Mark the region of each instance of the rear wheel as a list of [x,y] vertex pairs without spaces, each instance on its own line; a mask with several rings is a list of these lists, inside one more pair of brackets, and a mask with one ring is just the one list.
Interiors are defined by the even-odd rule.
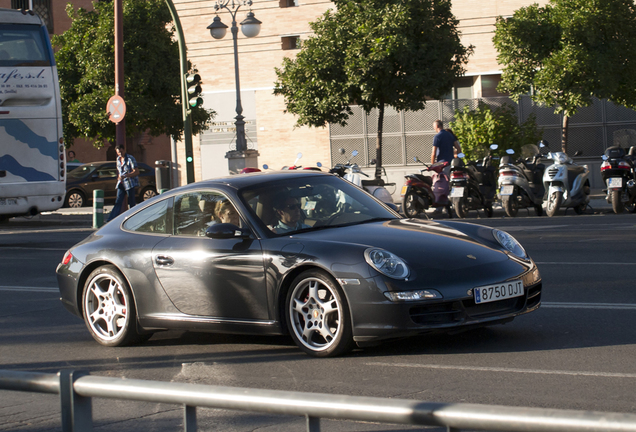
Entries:
[[615,190],[611,190],[611,196],[612,208],[614,212],[614,213],[619,214],[623,212],[624,210],[624,205],[622,199],[622,191],[617,189],[613,189]]
[[82,192],[75,190],[68,192],[65,201],[65,207],[70,208],[81,208],[86,204],[86,200]]
[[85,322],[93,338],[102,345],[111,347],[128,345],[148,338],[150,335],[140,335],[137,330],[136,312],[131,291],[123,275],[113,265],[107,265],[98,268],[91,273],[84,288],[82,303],[82,310]]
[[457,216],[460,218],[466,218],[468,213],[468,210],[466,206],[466,202],[465,198],[461,197],[457,198],[452,198],[453,207]]
[[511,195],[507,195],[502,197],[502,205],[507,216],[511,217],[515,217],[518,212],[518,204],[516,198],[516,194]]
[[549,195],[546,210],[547,215],[550,217],[554,216],[558,211],[561,205],[562,201],[562,192],[556,191]]
[[403,211],[406,216],[410,218],[415,218],[421,213],[428,207],[426,203],[422,203],[422,198],[416,193],[412,190],[409,190],[405,196],[403,197],[402,204]]
[[310,270],[302,273],[294,279],[286,299],[287,323],[294,341],[303,352],[315,357],[330,357],[340,355],[352,349],[353,345],[352,327],[349,309],[343,291],[330,276],[319,270]]

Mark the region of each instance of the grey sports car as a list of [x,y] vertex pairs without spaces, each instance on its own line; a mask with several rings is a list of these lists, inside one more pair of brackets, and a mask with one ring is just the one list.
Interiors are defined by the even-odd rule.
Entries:
[[117,346],[145,341],[155,332],[169,329],[258,334],[289,334],[301,350],[315,357],[338,356],[354,347],[375,344],[379,341],[437,330],[449,330],[503,323],[540,307],[542,281],[537,266],[513,237],[502,231],[468,223],[406,219],[354,185],[334,175],[313,171],[291,171],[244,174],[200,182],[171,190],[130,209],[70,249],[56,269],[63,304],[72,313],[84,319],[92,336],[102,345]]

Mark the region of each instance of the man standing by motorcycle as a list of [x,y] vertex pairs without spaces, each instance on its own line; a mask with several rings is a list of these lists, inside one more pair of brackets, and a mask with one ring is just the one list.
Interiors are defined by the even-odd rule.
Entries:
[[433,127],[436,132],[433,142],[433,145],[431,157],[431,163],[448,161],[449,165],[444,171],[447,175],[450,171],[450,163],[454,156],[454,149],[456,149],[458,154],[462,151],[459,143],[455,136],[443,128],[443,123],[441,120],[437,120],[433,123]]

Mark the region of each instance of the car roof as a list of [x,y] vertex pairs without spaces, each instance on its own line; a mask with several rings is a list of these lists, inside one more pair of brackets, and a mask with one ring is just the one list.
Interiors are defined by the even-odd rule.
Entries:
[[28,11],[23,9],[14,9],[0,8],[0,24],[34,24],[38,25],[43,26],[44,24],[41,18],[36,14],[32,11]]

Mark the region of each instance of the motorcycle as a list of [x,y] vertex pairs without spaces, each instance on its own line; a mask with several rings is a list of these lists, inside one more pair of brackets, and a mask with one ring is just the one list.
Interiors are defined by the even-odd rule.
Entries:
[[[359,154],[357,150],[354,150],[346,164],[336,164],[330,171],[330,173],[335,174],[362,188],[372,195],[392,208],[397,209],[394,203],[392,195],[388,191],[385,186],[394,186],[394,183],[386,183],[383,179],[363,180],[361,176],[369,177],[366,173],[362,172],[359,166],[355,163],[351,163],[352,159]],[[340,148],[340,154],[345,154],[345,150]]]
[[[590,183],[588,178],[589,172],[587,165],[582,166],[577,164],[566,154],[562,152],[549,152],[547,158],[553,160],[553,164],[547,167],[544,173],[543,178],[544,187],[547,192],[544,198],[546,205],[546,212],[549,217],[554,216],[562,206],[566,208],[572,207],[577,214],[582,214],[586,209],[590,199]],[[579,156],[583,152],[577,151],[573,156]]]
[[631,146],[627,155],[622,147],[614,146],[607,149],[602,157],[603,161],[600,168],[603,181],[607,186],[607,202],[611,204],[612,208],[615,213],[622,213],[625,208],[631,213],[636,212],[636,193],[635,172],[634,155],[636,151],[635,147]]
[[[506,150],[507,156],[503,156],[500,161],[499,170],[498,189],[503,208],[507,216],[512,217],[516,216],[519,208],[534,207],[537,216],[541,216],[543,212],[542,204],[545,191],[543,183],[543,177],[546,164],[540,163],[541,153],[539,148],[532,143],[521,147],[521,157],[514,162],[512,156],[515,152],[511,149]],[[544,149],[545,145],[541,141],[540,147]]]
[[[446,207],[449,217],[452,217],[451,207],[451,203],[448,198],[449,182],[448,176],[442,171],[448,166],[448,162],[439,162],[431,164],[427,164],[414,157],[415,162],[421,163],[425,168],[420,170],[420,174],[410,174],[405,176],[406,181],[402,188],[401,194],[402,198],[402,210],[407,217],[414,218],[431,207]],[[425,175],[424,172],[432,172],[432,175]]]
[[[496,195],[497,185],[496,170],[491,164],[493,157],[489,153],[479,162],[472,161],[464,163],[464,153],[460,153],[451,161],[451,172],[450,176],[451,188],[450,196],[455,212],[459,218],[466,218],[469,211],[483,208],[487,217],[492,217],[493,213],[493,205]],[[492,144],[489,149],[494,150],[498,149],[498,144]]]

